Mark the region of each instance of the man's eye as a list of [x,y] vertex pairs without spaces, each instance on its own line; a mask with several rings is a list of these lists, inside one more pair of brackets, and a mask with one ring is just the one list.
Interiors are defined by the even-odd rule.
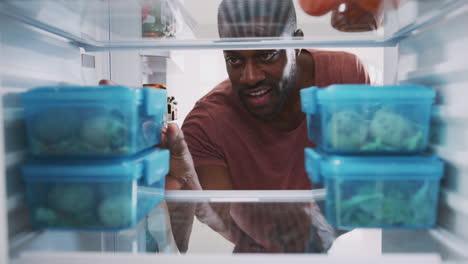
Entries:
[[241,60],[239,58],[235,57],[232,57],[230,56],[225,58],[226,62],[227,62],[231,65],[235,66],[241,64]]
[[259,55],[259,59],[263,62],[272,62],[277,56],[278,52],[270,52],[266,53],[263,53]]

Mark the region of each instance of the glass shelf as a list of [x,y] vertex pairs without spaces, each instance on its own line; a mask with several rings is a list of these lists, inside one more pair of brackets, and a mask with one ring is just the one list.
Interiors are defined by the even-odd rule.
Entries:
[[[429,25],[441,20],[460,9],[468,6],[464,0],[400,0],[398,7],[389,4],[391,0],[382,0],[386,3],[382,15],[382,22],[376,30],[364,32],[343,32],[336,29],[331,22],[333,18],[331,12],[319,17],[307,15],[301,8],[298,2],[294,0],[299,28],[303,30],[305,37],[287,38],[272,37],[264,38],[219,38],[217,26],[217,10],[221,0],[204,0],[202,6],[198,0],[80,0],[76,1],[66,0],[57,1],[53,0],[5,0],[0,3],[0,14],[20,21],[73,42],[89,51],[133,49],[155,49],[164,50],[187,49],[244,49],[294,47],[376,47],[395,46],[399,40]],[[166,26],[163,30],[159,27],[162,23]],[[148,14],[155,17],[149,19]],[[155,21],[165,21],[160,23]]]
[[[390,254],[404,254],[408,257],[420,255],[422,259],[428,256],[446,261],[466,260],[465,246],[461,244],[447,232],[440,229],[426,230],[391,230],[369,229],[338,230],[329,226],[322,214],[325,192],[321,189],[310,191],[168,191],[164,202],[157,207],[135,227],[117,232],[83,232],[61,231],[43,231],[32,233],[11,243],[11,252],[14,257],[28,257],[28,255],[46,259],[56,254],[79,253],[81,258],[86,258],[86,253],[105,253],[122,255],[122,253],[144,255],[158,253],[166,256],[182,253],[189,255],[209,254],[230,256],[234,253],[305,253],[310,256],[346,257],[346,256],[370,258]],[[199,218],[192,219],[190,213],[197,209]]]

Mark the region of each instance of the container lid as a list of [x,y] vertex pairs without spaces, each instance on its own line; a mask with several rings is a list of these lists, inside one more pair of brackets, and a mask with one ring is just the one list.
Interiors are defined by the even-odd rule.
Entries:
[[23,102],[42,103],[49,101],[61,101],[65,100],[78,101],[102,101],[125,100],[133,101],[134,100],[140,100],[142,96],[141,93],[141,89],[137,88],[130,88],[125,86],[103,85],[99,85],[97,86],[45,86],[32,89],[22,94],[22,98]]
[[146,112],[145,114],[150,115],[155,115],[159,113],[164,114],[167,110],[167,94],[166,90],[159,88],[149,87],[145,87],[143,88],[144,94],[144,108]]
[[132,157],[126,158],[99,160],[48,160],[32,159],[23,164],[22,169],[22,176],[25,181],[32,182],[58,181],[63,182],[76,182],[81,181],[85,182],[102,181],[129,181],[139,179],[148,185],[150,185],[163,179],[169,170],[169,150],[154,148]]
[[101,103],[106,102],[113,102],[117,101],[120,103],[124,101],[139,103],[142,102],[147,115],[154,115],[163,111],[167,108],[167,94],[165,90],[152,87],[135,88],[131,88],[124,86],[101,85],[97,86],[47,86],[34,88],[22,94],[21,97],[22,101],[25,106],[36,104],[54,105],[59,103],[82,102],[97,102]]
[[342,178],[359,176],[360,177],[368,177],[381,178],[386,177],[410,179],[415,178],[423,178],[436,180],[441,178],[443,174],[443,162],[435,155],[405,156],[350,156],[328,155],[318,152],[310,148],[305,148],[305,160],[306,170],[314,183],[320,183],[323,178]]
[[303,111],[307,113],[315,113],[317,104],[326,103],[330,103],[330,101],[350,101],[358,104],[361,101],[382,101],[393,100],[393,103],[398,103],[398,101],[406,101],[410,100],[415,104],[433,102],[435,97],[435,91],[431,88],[426,86],[411,84],[377,86],[353,84],[349,84],[345,85],[333,85],[323,88],[313,87],[301,89],[301,101]]

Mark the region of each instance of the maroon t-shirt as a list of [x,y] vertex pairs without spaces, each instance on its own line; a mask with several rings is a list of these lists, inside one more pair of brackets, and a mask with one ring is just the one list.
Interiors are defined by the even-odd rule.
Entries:
[[[216,165],[225,166],[229,171],[234,190],[270,190],[293,189],[311,189],[312,185],[306,174],[304,166],[304,148],[315,146],[307,137],[307,124],[305,119],[296,129],[287,132],[274,129],[257,120],[245,110],[236,92],[234,92],[230,81],[226,80],[217,86],[198,101],[185,120],[182,128],[196,167],[208,165]],[[343,52],[308,50],[313,56],[315,63],[315,86],[324,87],[332,84],[355,83],[369,83],[369,78],[362,64],[355,55]]]

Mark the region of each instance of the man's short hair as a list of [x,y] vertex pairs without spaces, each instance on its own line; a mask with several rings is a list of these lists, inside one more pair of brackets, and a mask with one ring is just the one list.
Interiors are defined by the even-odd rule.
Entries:
[[292,36],[297,26],[295,9],[292,0],[223,0],[218,9],[218,30],[221,38],[256,37],[269,37]]

